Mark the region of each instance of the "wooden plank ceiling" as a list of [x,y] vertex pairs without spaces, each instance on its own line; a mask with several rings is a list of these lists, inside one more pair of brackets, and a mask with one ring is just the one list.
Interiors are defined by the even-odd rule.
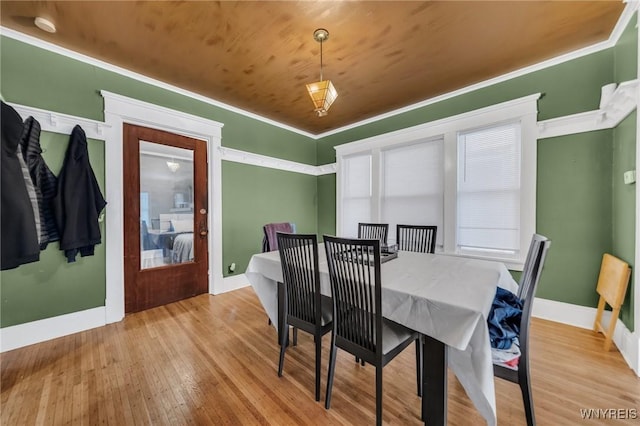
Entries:
[[[311,133],[318,134],[449,92],[608,39],[624,8],[622,1],[427,1],[296,1],[147,2],[57,1],[4,1],[0,2],[0,21],[3,26],[260,115]],[[330,31],[329,40],[323,45],[324,77],[333,81],[339,95],[326,117],[316,117],[304,84],[319,80],[320,44],[312,39],[314,30],[321,27]],[[34,16],[46,17],[56,23],[57,34],[44,33],[33,25]]]

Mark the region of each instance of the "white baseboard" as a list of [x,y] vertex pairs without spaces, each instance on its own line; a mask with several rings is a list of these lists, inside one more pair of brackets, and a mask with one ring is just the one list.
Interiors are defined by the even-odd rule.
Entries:
[[106,325],[105,307],[98,307],[90,309],[71,313],[50,318],[30,322],[0,329],[0,352],[4,352],[41,342]]
[[[592,329],[594,323],[597,310],[596,308],[587,307],[539,298],[535,298],[533,305],[533,316],[539,318],[587,329]],[[617,321],[613,337],[613,341],[628,364],[639,377],[640,375],[639,357],[640,335],[636,332],[631,333],[622,321]],[[606,326],[609,322],[611,315],[610,311],[605,311],[603,315],[603,324]]]
[[249,282],[245,276],[245,274],[237,274],[239,275],[234,275],[223,278],[222,285],[215,289],[212,294],[216,295],[235,290],[245,287],[249,286]]

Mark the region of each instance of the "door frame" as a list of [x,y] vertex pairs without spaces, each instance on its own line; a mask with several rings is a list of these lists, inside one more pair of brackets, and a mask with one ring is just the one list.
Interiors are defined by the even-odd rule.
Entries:
[[124,241],[123,234],[124,226],[123,165],[122,161],[124,140],[123,125],[125,123],[161,130],[205,141],[207,145],[207,169],[209,209],[208,216],[210,235],[208,242],[209,262],[208,290],[210,294],[217,294],[221,289],[223,276],[222,269],[222,214],[221,155],[222,123],[119,95],[104,90],[100,92],[104,100],[104,117],[107,130],[105,140],[105,180],[107,205],[106,210],[106,232],[109,236],[106,246],[106,282],[105,315],[106,323],[118,322],[124,318],[125,309],[124,300]]

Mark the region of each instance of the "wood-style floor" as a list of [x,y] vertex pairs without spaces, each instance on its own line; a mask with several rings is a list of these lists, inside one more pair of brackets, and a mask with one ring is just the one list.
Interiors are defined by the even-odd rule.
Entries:
[[[121,322],[1,354],[1,425],[99,425],[243,425],[342,424],[367,425],[375,423],[375,394],[374,369],[370,366],[361,367],[347,354],[339,351],[331,410],[324,410],[324,402],[315,402],[313,394],[313,340],[305,333],[300,333],[298,346],[287,351],[283,378],[277,376],[278,349],[275,330],[267,324],[266,316],[252,289],[247,288],[217,296],[203,295],[155,309],[129,315]],[[534,318],[532,336],[532,379],[536,414],[539,425],[569,425],[582,423],[581,409],[614,409],[640,416],[640,381],[628,367],[618,351],[602,352],[602,337],[588,331]],[[384,369],[384,422],[388,424],[420,425],[420,401],[415,392],[415,352],[411,346]],[[519,386],[496,379],[498,425],[524,425],[525,421]],[[454,376],[449,374],[449,425],[476,425],[485,423]],[[329,334],[324,339],[322,386],[325,390],[329,339]],[[639,419],[621,419],[612,423],[639,425]],[[603,422],[593,420],[584,424],[598,424]]]

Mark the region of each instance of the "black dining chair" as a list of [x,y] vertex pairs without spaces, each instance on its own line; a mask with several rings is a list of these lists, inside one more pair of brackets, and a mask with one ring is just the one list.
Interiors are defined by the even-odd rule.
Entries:
[[[333,325],[325,407],[329,410],[336,363],[337,347],[376,367],[376,425],[382,424],[382,368],[413,342],[420,346],[419,333],[384,318],[382,314],[380,241],[376,239],[365,240],[340,238],[324,235],[324,241],[333,299]],[[416,359],[418,386],[419,390],[421,375],[420,362]]]
[[436,244],[437,226],[407,225],[402,225],[398,224],[397,226],[396,239],[399,251],[400,250],[427,253],[434,253]]
[[517,367],[513,368],[504,364],[494,363],[494,376],[519,384],[522,394],[527,424],[531,426],[535,425],[534,407],[530,379],[529,350],[529,342],[530,322],[532,311],[532,306],[536,290],[551,241],[545,236],[534,234],[527,255],[519,284],[517,295],[523,302],[523,306],[518,337],[521,354]]
[[[321,296],[318,263],[318,249],[317,238],[315,234],[290,234],[277,232],[278,247],[282,267],[284,294],[284,310],[282,330],[288,330],[289,325],[313,335],[315,344],[315,372],[316,376],[315,393],[316,402],[320,400],[321,353],[322,341],[322,336],[329,332],[332,326],[332,308],[331,297]],[[288,333],[284,332],[281,336],[278,376],[282,376]]]
[[381,244],[386,245],[387,243],[388,230],[389,226],[388,224],[370,223],[358,223],[358,239],[375,239],[380,240]]

